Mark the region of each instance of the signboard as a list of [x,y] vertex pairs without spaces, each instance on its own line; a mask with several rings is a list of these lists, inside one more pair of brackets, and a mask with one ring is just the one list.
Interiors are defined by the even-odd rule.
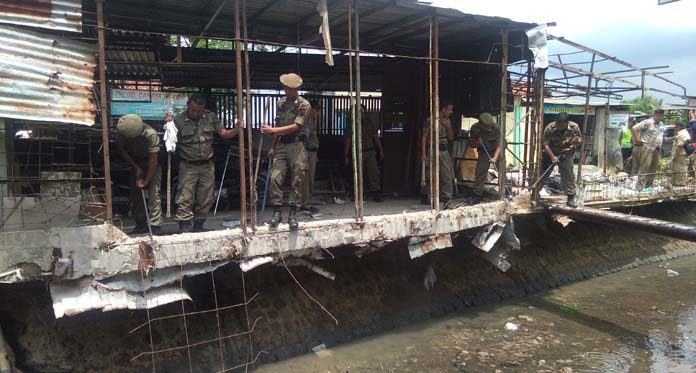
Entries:
[[128,114],[138,114],[142,119],[149,120],[162,120],[168,111],[179,113],[185,111],[188,96],[180,93],[173,92],[143,91],[131,90],[113,89],[111,94],[112,104],[112,116],[120,116]]
[[[585,106],[562,104],[544,104],[544,114],[553,114],[566,113],[572,115],[585,115]],[[588,112],[589,115],[595,115],[595,108],[592,106],[590,106]]]
[[609,125],[606,127],[611,129],[614,128],[620,128],[627,125],[629,117],[629,113],[610,113],[609,118]]

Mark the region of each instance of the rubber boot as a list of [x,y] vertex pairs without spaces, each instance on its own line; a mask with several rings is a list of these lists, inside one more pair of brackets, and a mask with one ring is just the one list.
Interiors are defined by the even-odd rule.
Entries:
[[204,226],[205,219],[195,219],[193,223],[193,227],[192,232],[203,232],[205,231]]
[[159,235],[161,230],[161,227],[159,226],[151,226],[152,234],[155,235]]
[[567,206],[572,208],[576,208],[577,206],[577,204],[575,202],[575,196],[569,193],[567,201]]
[[136,224],[134,228],[129,234],[139,234],[148,233],[148,227],[146,222],[144,221],[136,221]]
[[296,217],[296,213],[297,207],[295,206],[291,206],[290,209],[288,217],[288,221],[289,229],[292,230],[297,230],[298,228],[298,222]]
[[269,223],[270,227],[273,228],[277,228],[277,227],[282,221],[282,212],[280,206],[275,206],[273,212],[273,214]]
[[191,220],[187,220],[185,221],[179,221],[179,233],[188,233],[192,231],[192,222]]

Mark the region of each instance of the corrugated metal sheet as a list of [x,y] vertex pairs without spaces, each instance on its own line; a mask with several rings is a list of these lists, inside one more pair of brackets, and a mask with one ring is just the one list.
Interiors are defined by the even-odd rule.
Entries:
[[87,44],[4,26],[0,26],[0,117],[30,120],[81,124],[94,125],[95,105],[91,100],[94,83],[95,59],[95,45]]
[[81,0],[2,0],[0,3],[0,23],[7,24],[11,24],[59,30],[78,32],[82,32],[82,4]]

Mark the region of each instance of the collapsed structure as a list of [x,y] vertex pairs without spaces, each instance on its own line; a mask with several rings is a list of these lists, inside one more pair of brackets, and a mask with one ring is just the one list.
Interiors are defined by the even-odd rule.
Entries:
[[[582,132],[596,139],[580,156],[577,179],[582,180],[583,163],[592,158],[600,170],[588,174],[581,188],[586,205],[609,207],[644,204],[694,196],[696,183],[676,187],[657,180],[661,189],[637,190],[628,175],[612,175],[612,151],[606,139],[616,137],[610,102],[589,122],[590,96],[614,99],[627,90],[657,91],[687,100],[687,95],[647,87],[645,77],[665,78],[579,44],[548,35],[544,26],[432,7],[405,0],[160,1],[155,9],[136,1],[69,0],[46,2],[11,2],[0,6],[0,54],[9,67],[5,85],[0,91],[0,147],[0,218],[0,282],[10,284],[48,279],[56,319],[92,310],[149,309],[172,303],[188,301],[196,302],[181,284],[183,278],[211,272],[234,261],[243,273],[266,264],[301,267],[333,280],[335,275],[312,261],[335,257],[329,249],[348,246],[360,257],[398,241],[407,245],[411,259],[452,245],[453,237],[463,232],[477,232],[473,242],[490,262],[502,271],[509,269],[508,250],[520,248],[512,221],[514,215],[543,211],[555,200],[533,187],[541,172],[541,137],[547,96],[586,96]],[[193,89],[204,93],[227,128],[243,116],[248,124],[237,143],[216,143],[216,161],[220,195],[225,195],[227,221],[215,221],[222,230],[156,237],[127,237],[122,228],[129,223],[125,203],[127,170],[111,152],[113,118],[133,111],[155,124],[163,121],[164,109],[182,110],[187,96]],[[277,75],[294,70],[304,77],[307,96],[319,100],[324,108],[319,129],[322,190],[336,205],[300,225],[300,231],[268,230],[258,209],[263,175],[256,171],[264,146],[258,129],[279,97]],[[485,111],[498,115],[504,152],[491,188],[503,191],[496,200],[473,207],[462,203],[449,210],[440,210],[437,159],[426,169],[421,168],[418,147],[423,121],[436,115],[441,96],[454,103],[453,125],[466,131],[467,119]],[[383,166],[383,193],[394,197],[379,207],[363,200],[360,137],[352,139],[355,170],[340,171],[342,138],[351,119],[361,126],[353,111],[362,103],[379,119],[386,155]],[[589,71],[549,60],[547,39],[560,41],[593,56]],[[611,74],[593,72],[597,56],[641,73],[641,84]],[[415,195],[426,171],[433,180],[430,207],[417,206]],[[467,162],[464,137],[455,143],[456,160]],[[169,186],[177,174],[170,158],[165,161],[174,170],[165,183]],[[355,190],[354,202],[342,203],[348,190]],[[256,324],[247,319],[247,335]],[[463,188],[468,184],[460,174],[458,184]],[[245,289],[243,307],[250,302]],[[150,340],[153,359],[157,350]]]

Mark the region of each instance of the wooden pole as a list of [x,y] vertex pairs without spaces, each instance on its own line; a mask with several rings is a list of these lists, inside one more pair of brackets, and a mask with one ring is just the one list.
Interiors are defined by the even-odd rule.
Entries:
[[428,142],[428,163],[430,201],[431,209],[435,209],[435,196],[434,178],[435,180],[434,171],[434,161],[435,157],[434,144],[434,116],[435,116],[433,108],[434,101],[433,90],[433,18],[429,17],[429,50],[428,67],[429,69],[428,74],[429,84],[428,88],[429,100],[428,104],[429,110],[429,123],[427,140]]
[[107,224],[113,224],[112,193],[110,162],[109,134],[110,120],[108,113],[107,80],[106,81],[105,50],[104,19],[103,12],[103,0],[96,0],[97,11],[98,33],[99,63],[100,93],[101,116],[102,124],[102,144],[104,164],[105,190],[106,214],[106,220]]
[[[240,0],[235,0],[235,55],[236,77],[237,111],[237,119],[241,121],[244,107],[243,100],[242,69],[242,60],[241,49],[243,46],[240,40],[241,39],[240,4]],[[238,134],[239,142],[239,161],[240,183],[240,188],[241,210],[240,219],[242,234],[246,235],[247,218],[246,203],[246,181],[245,158],[244,154],[245,150],[244,132],[241,127]]]
[[355,85],[356,93],[356,109],[359,113],[356,117],[356,123],[357,129],[356,133],[357,141],[358,170],[359,188],[358,187],[359,195],[359,212],[358,216],[359,220],[363,220],[364,190],[363,184],[364,179],[363,168],[363,156],[362,151],[363,147],[362,140],[362,117],[361,94],[361,74],[360,51],[360,32],[358,3],[356,0],[353,8],[355,19],[354,23],[355,33],[355,47],[356,51],[355,56],[355,77],[356,81]]
[[247,12],[246,4],[248,0],[242,0],[242,9],[244,48],[244,55],[246,95],[246,126],[248,149],[248,163],[249,185],[250,196],[251,202],[250,206],[251,212],[250,220],[252,229],[254,229],[257,221],[257,200],[256,183],[257,179],[253,177],[254,173],[253,149],[252,124],[253,115],[252,114],[252,104],[250,78],[250,68],[248,35]]
[[506,168],[506,154],[507,146],[506,139],[507,99],[507,80],[508,76],[507,72],[508,56],[508,31],[505,29],[501,29],[501,46],[502,50],[501,67],[501,71],[500,122],[500,127],[501,127],[499,144],[501,150],[500,151],[498,163],[498,179],[500,199],[505,200]]
[[440,152],[439,148],[440,140],[440,134],[439,101],[440,103],[439,94],[439,20],[437,16],[433,16],[433,102],[433,109],[435,117],[433,126],[434,134],[435,160],[434,170],[435,172],[435,178],[433,182],[434,186],[434,208],[437,213],[440,209],[440,187],[439,183],[440,177]]
[[[584,158],[585,148],[588,137],[587,133],[588,133],[587,127],[588,125],[589,111],[592,81],[592,74],[596,57],[593,53],[592,60],[590,70],[590,75],[588,75],[588,81],[586,91],[585,113],[583,121],[583,126],[582,130],[583,140],[581,146],[580,159],[578,165],[577,182],[581,182],[582,172],[582,167]],[[596,125],[596,115],[595,117],[595,127]]]
[[[537,79],[535,93],[537,100],[535,109],[537,112],[537,117],[535,143],[534,145],[536,149],[536,162],[534,171],[534,180],[538,180],[540,177],[542,172],[543,142],[544,120],[544,99],[545,77],[545,69],[540,69],[537,74]],[[539,192],[543,185],[539,185],[533,189],[533,199],[538,205],[539,199]]]
[[361,188],[360,182],[358,176],[358,163],[356,127],[356,108],[354,98],[353,75],[353,61],[352,38],[353,29],[352,28],[352,18],[354,0],[350,0],[348,3],[348,38],[349,60],[349,83],[350,97],[349,101],[351,117],[351,138],[352,166],[354,194],[353,193],[354,198],[355,214],[356,220],[360,221],[360,212],[359,191]]

